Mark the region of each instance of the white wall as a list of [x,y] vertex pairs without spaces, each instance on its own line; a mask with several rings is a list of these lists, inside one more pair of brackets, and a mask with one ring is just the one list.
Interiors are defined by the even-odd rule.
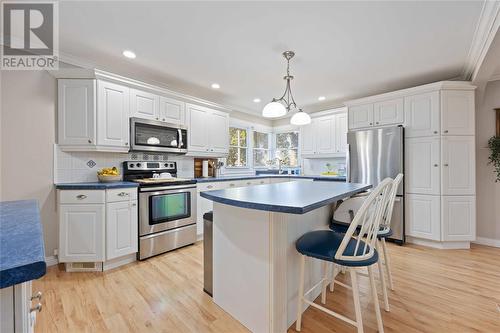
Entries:
[[45,71],[2,71],[1,78],[1,104],[2,108],[0,141],[1,149],[1,198],[5,201],[11,200],[34,199],[38,200],[40,208],[45,240],[46,254],[53,255],[53,251],[56,247],[58,236],[58,227],[56,209],[55,190],[52,183],[53,177],[53,146],[55,138],[56,80]]
[[500,243],[500,182],[495,182],[495,176],[493,166],[488,164],[489,149],[487,147],[487,142],[489,138],[495,135],[495,113],[494,108],[500,108],[500,80],[490,82],[487,84],[483,100],[479,102],[479,107],[476,114],[476,168],[477,172],[476,176],[477,206],[477,237],[496,240]]

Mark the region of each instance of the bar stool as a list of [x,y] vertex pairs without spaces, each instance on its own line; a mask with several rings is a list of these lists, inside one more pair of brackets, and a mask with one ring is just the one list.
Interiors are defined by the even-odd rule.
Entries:
[[[357,327],[358,333],[362,333],[363,329],[358,282],[358,269],[367,267],[379,332],[384,332],[372,266],[378,262],[379,257],[375,247],[377,234],[392,184],[392,179],[388,178],[383,180],[368,196],[355,216],[345,234],[340,233],[330,230],[319,230],[306,233],[296,241],[296,249],[301,254],[300,263],[299,291],[298,296],[296,330],[300,332],[303,306],[306,303],[337,318]],[[326,304],[326,288],[329,282],[338,284],[352,290],[355,310],[355,321],[349,318],[304,298],[321,284],[321,303]],[[323,261],[323,278],[304,294],[304,280],[306,257],[314,258]],[[327,267],[329,262],[346,267],[351,277],[351,286],[329,279]],[[359,226],[360,232],[354,235]]]
[[[403,174],[399,173],[392,182],[392,185],[381,222],[377,237],[376,248],[381,254],[384,259],[379,261],[379,273],[381,281],[385,307],[386,312],[390,310],[388,300],[386,284],[382,264],[384,264],[388,281],[389,288],[394,291],[394,287],[389,257],[385,239],[392,235],[391,222],[394,204],[398,188],[403,178]],[[345,233],[354,217],[354,214],[366,199],[368,193],[365,193],[346,200],[339,205],[335,211],[333,220],[329,228],[337,232]],[[329,290],[333,291],[333,285],[331,285]],[[332,274],[335,275],[335,267]]]

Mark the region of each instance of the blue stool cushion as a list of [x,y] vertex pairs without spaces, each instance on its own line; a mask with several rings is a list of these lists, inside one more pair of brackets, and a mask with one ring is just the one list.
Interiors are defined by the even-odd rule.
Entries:
[[[359,267],[360,266],[370,266],[378,261],[378,254],[376,250],[373,256],[368,259],[360,261],[348,261],[335,259],[334,257],[345,235],[343,234],[328,230],[319,230],[306,233],[296,241],[296,248],[298,252],[304,255],[315,258],[336,263],[343,266]],[[343,254],[346,255],[353,255],[356,244],[356,239],[352,238]],[[365,244],[362,240],[357,251],[358,256],[362,254]]]
[[[344,222],[335,220],[333,219],[331,224],[329,226],[330,229],[336,232],[342,233],[346,233],[349,227],[349,223]],[[378,236],[377,234],[378,239],[386,238],[392,236],[393,232],[392,229],[390,229],[385,231],[381,230],[379,231]],[[357,229],[358,233],[361,228],[359,225]]]

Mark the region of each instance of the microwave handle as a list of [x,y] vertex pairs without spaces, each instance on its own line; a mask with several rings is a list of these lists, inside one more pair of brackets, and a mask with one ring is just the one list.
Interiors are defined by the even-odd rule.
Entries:
[[184,143],[183,144],[182,137],[182,131],[181,129],[177,129],[178,133],[178,148],[182,148]]

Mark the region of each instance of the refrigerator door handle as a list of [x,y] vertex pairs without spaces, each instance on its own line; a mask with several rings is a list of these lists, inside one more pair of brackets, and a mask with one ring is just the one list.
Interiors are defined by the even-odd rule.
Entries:
[[350,177],[351,173],[350,168],[350,146],[351,145],[347,144],[346,151],[346,182],[350,183],[351,181]]

